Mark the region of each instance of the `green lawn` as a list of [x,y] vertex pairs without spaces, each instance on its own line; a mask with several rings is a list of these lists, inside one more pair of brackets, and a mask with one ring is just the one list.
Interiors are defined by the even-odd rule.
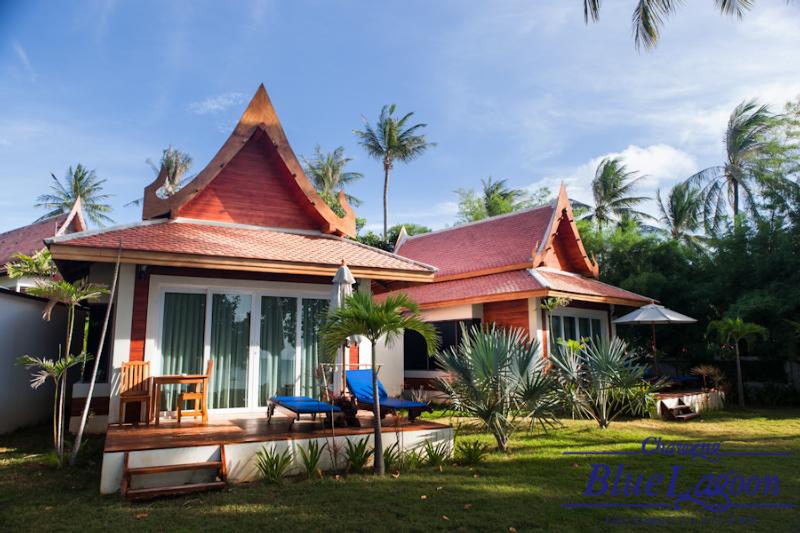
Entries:
[[[231,487],[227,491],[131,505],[117,497],[98,495],[101,440],[90,443],[90,452],[78,469],[55,470],[47,461],[48,428],[27,430],[0,437],[0,530],[74,530],[91,531],[111,528],[127,530],[238,530],[260,528],[264,531],[360,531],[449,530],[522,531],[544,529],[563,531],[600,531],[640,529],[675,531],[702,529],[727,529],[719,523],[687,524],[687,519],[748,520],[742,531],[796,531],[800,522],[800,410],[728,412],[705,416],[704,420],[680,424],[647,419],[617,422],[605,432],[584,421],[564,421],[564,427],[541,434],[517,433],[510,454],[493,454],[478,468],[447,466],[441,470],[426,468],[379,480],[366,475],[316,481],[289,481],[279,488],[258,483]],[[779,498],[740,498],[739,502],[779,501],[796,505],[795,509],[738,509],[717,516],[692,504],[682,511],[667,509],[563,509],[562,504],[590,501],[581,495],[595,462],[621,463],[638,472],[669,471],[670,464],[682,464],[681,483],[687,485],[707,472],[735,472],[747,475],[780,475]],[[760,457],[723,458],[720,463],[631,456],[564,456],[563,450],[636,450],[648,435],[671,440],[722,441],[722,451],[751,450],[793,452],[790,458]],[[653,520],[652,524],[612,525],[609,520]],[[461,430],[459,438],[476,438],[467,430]],[[663,501],[667,500],[625,500],[617,498],[603,501]],[[491,443],[491,436],[480,434],[478,438]]]

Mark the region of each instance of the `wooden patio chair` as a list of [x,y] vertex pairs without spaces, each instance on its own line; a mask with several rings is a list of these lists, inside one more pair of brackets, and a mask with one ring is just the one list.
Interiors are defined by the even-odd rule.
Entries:
[[195,390],[191,391],[182,392],[178,395],[177,410],[177,422],[180,423],[184,412],[184,406],[187,401],[194,402],[194,409],[185,411],[185,416],[190,416],[194,419],[200,416],[203,423],[207,423],[207,387],[210,382],[213,366],[213,360],[209,359],[205,375],[206,379],[203,384],[199,384],[195,386]]
[[[120,422],[125,424],[126,407],[128,403],[138,403],[144,407],[145,417],[145,423],[149,425],[151,417],[151,388],[150,365],[148,361],[131,361],[127,362],[123,362],[121,369],[120,390]],[[138,420],[133,424],[138,424]]]

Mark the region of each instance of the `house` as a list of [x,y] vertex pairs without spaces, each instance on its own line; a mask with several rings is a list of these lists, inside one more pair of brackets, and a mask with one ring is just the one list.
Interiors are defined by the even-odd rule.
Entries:
[[[52,237],[47,244],[62,274],[69,279],[87,276],[93,281],[109,284],[117,257],[122,262],[113,313],[113,331],[108,383],[99,384],[91,407],[96,430],[118,421],[118,375],[123,361],[149,361],[152,375],[203,372],[210,357],[215,361],[208,406],[212,414],[264,413],[268,398],[276,394],[313,395],[317,390],[314,372],[319,360],[319,326],[327,311],[334,273],[344,261],[357,279],[357,290],[369,291],[373,281],[421,283],[432,281],[435,269],[420,262],[372,248],[347,238],[355,235],[355,216],[342,193],[338,199],[346,214],[338,217],[317,193],[290,146],[269,97],[262,84],[247,107],[234,130],[206,167],[172,197],[159,194],[167,176],[165,170],[145,189],[142,220],[133,224]],[[388,361],[380,376],[391,394],[400,394],[403,386],[402,363]],[[73,429],[85,402],[85,387],[75,386],[71,411]],[[350,351],[350,364],[370,362],[370,345],[366,343]],[[167,394],[166,405],[175,405],[174,389]],[[134,410],[127,411],[131,421],[140,415]]]
[[[562,185],[556,198],[547,205],[412,237],[401,234],[395,248],[395,254],[437,267],[433,283],[412,285],[401,282],[373,280],[373,291],[379,299],[403,290],[422,307],[425,318],[436,326],[445,347],[457,344],[461,334],[460,324],[491,323],[503,326],[520,328],[540,341],[544,355],[554,349],[557,339],[577,339],[615,334],[611,316],[621,307],[638,307],[650,303],[651,299],[599,281],[597,264],[587,255],[578,232],[566,188]],[[390,348],[395,358],[404,360],[405,389],[430,388],[431,379],[440,374],[435,361],[425,353],[424,344],[415,332],[407,332],[403,340]],[[566,298],[569,303],[548,313],[542,306],[543,300],[550,297]]]

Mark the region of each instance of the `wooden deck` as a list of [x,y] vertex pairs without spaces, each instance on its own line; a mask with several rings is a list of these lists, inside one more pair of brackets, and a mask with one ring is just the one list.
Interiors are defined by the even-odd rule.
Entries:
[[[191,447],[198,446],[293,440],[331,437],[331,429],[323,427],[321,421],[302,420],[289,427],[289,418],[274,416],[269,424],[265,415],[241,415],[217,416],[211,415],[208,424],[203,424],[198,421],[184,420],[179,424],[173,420],[162,421],[158,426],[109,425],[107,432],[104,453]],[[382,421],[382,433],[442,429],[449,427],[445,425],[421,420],[410,423],[407,419],[388,416]],[[358,418],[361,427],[336,427],[333,431],[337,437],[356,435],[368,435],[373,432],[371,414]]]

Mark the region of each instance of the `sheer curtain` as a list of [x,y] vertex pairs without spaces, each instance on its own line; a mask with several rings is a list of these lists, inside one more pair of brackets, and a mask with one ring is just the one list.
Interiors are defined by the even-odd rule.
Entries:
[[[174,293],[167,292],[165,296],[161,345],[162,357],[162,374],[199,373],[204,372],[203,365],[203,358],[206,298],[206,294]],[[162,386],[161,406],[165,409],[170,410],[174,408],[179,385]]]
[[319,362],[320,348],[320,330],[327,313],[329,301],[320,299],[302,299],[302,341],[300,394],[317,398],[319,391],[319,384],[314,374]]
[[213,374],[210,386],[210,408],[227,408],[246,407],[247,399],[247,382],[250,329],[251,296],[238,294],[213,294],[212,299],[212,318],[211,322],[210,357],[214,361]]
[[261,300],[259,374],[259,406],[266,406],[269,398],[275,395],[294,395],[295,374],[297,311],[297,298],[263,296]]

